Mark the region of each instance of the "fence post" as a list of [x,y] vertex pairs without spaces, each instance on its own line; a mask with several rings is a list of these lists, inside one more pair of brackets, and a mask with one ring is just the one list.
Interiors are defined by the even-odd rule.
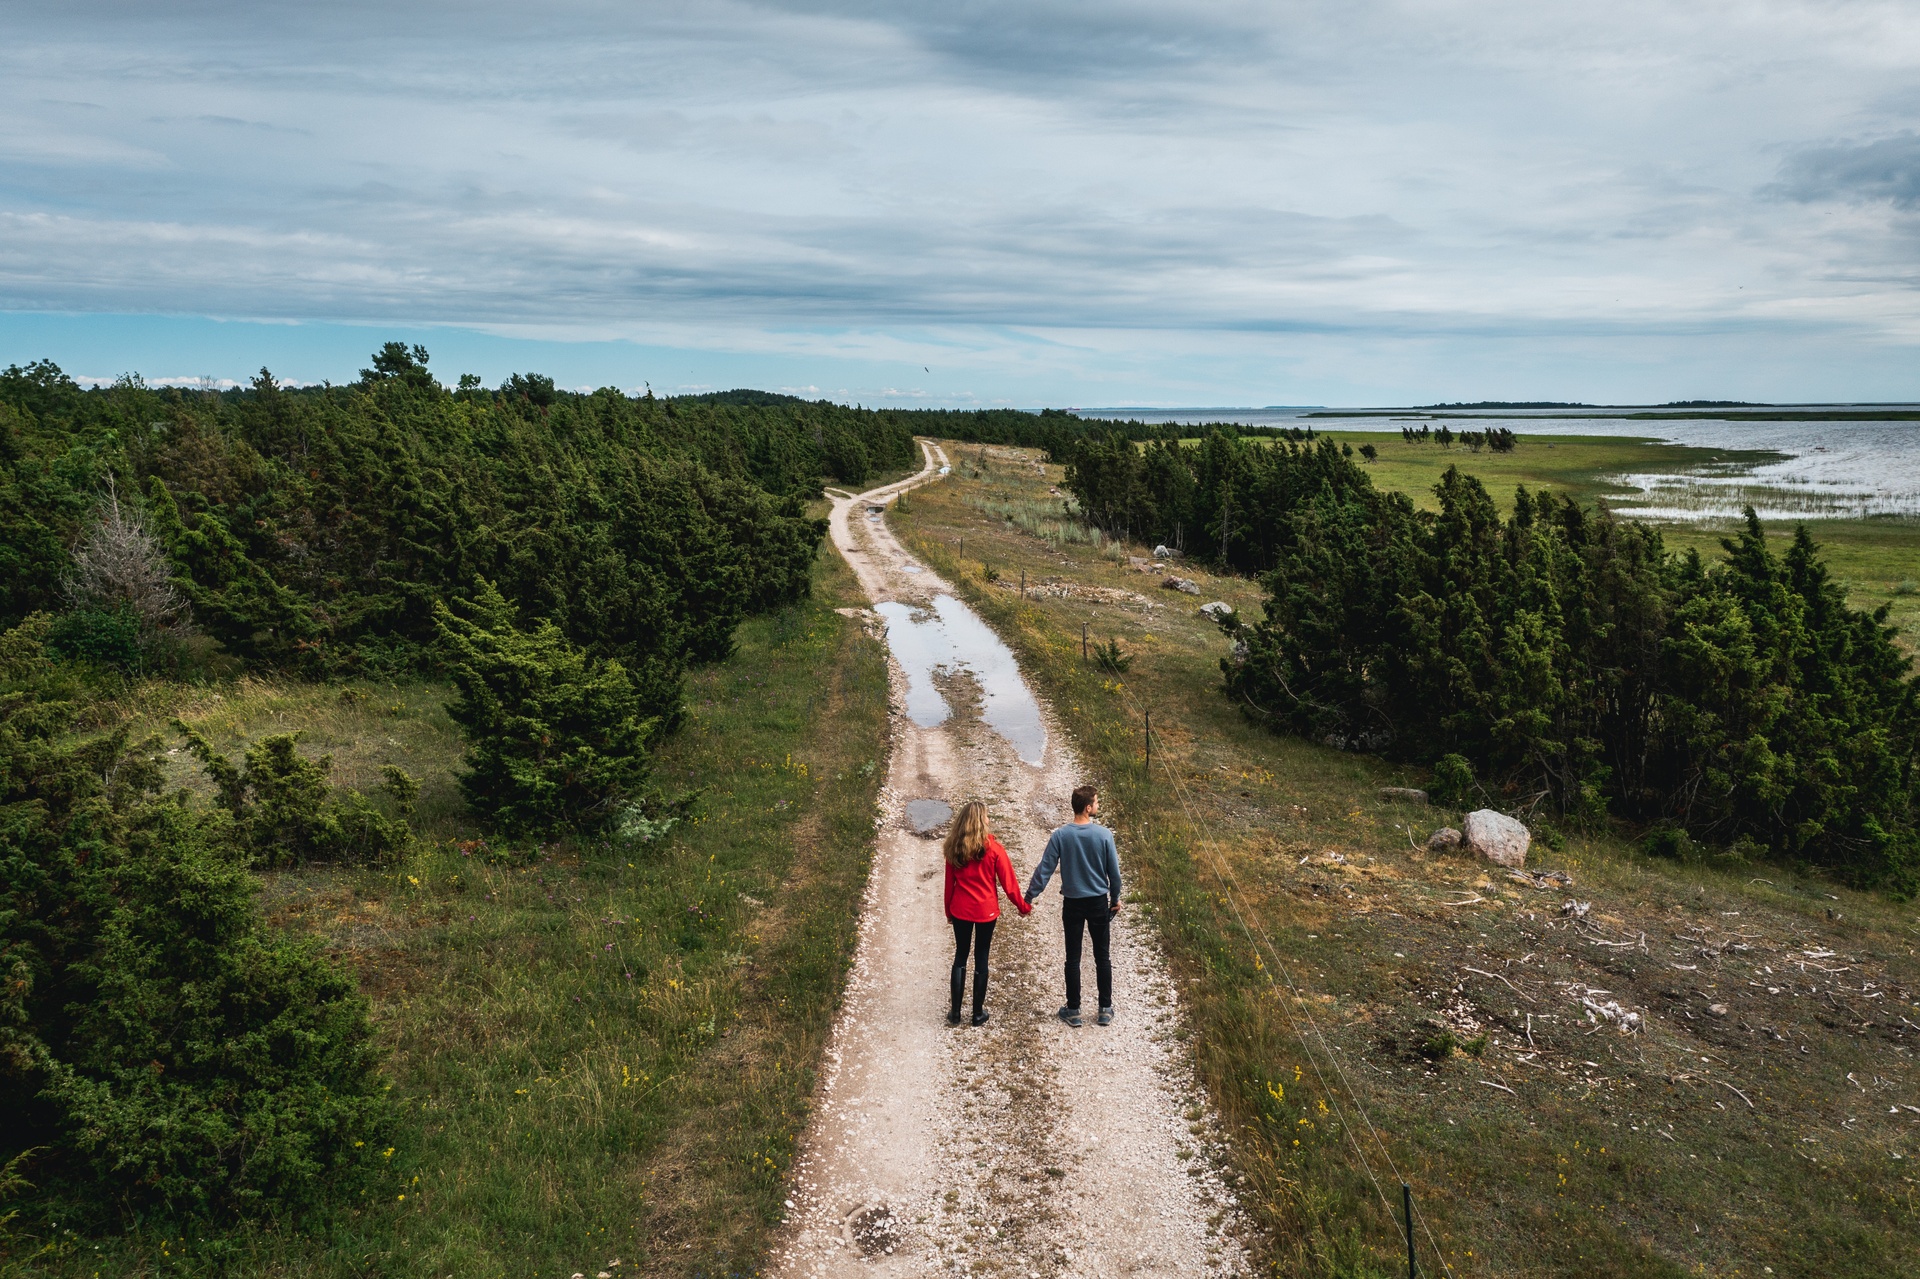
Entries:
[[1083,623],[1083,634],[1082,638],[1083,656],[1083,663],[1089,659],[1088,623]]
[[1402,1181],[1404,1221],[1408,1279],[1417,1279],[1410,1185]]
[[1150,709],[1144,712],[1145,716],[1145,766],[1149,779],[1151,771],[1151,714]]
[[1021,573],[1020,586],[1020,595],[1023,601],[1026,599],[1026,571],[1023,569]]

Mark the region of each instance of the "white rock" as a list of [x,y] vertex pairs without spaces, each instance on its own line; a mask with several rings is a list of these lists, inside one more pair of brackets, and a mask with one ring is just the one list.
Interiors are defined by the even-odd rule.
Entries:
[[1511,868],[1523,867],[1530,842],[1530,834],[1525,826],[1515,819],[1490,809],[1482,809],[1468,814],[1463,824],[1463,840],[1468,847],[1491,862]]
[[1222,601],[1215,601],[1204,605],[1197,611],[1210,621],[1218,622],[1223,619],[1232,617],[1235,612],[1232,606]]

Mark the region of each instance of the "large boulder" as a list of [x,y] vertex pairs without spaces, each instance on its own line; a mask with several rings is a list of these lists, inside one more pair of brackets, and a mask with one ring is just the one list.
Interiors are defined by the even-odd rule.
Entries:
[[1510,868],[1523,867],[1530,842],[1530,833],[1525,825],[1513,818],[1490,809],[1481,809],[1468,814],[1463,824],[1463,842],[1472,850],[1489,861]]

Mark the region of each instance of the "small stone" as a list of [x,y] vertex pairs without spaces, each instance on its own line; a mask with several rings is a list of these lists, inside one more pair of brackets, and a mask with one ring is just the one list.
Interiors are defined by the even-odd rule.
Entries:
[[1427,848],[1432,851],[1443,851],[1453,849],[1461,843],[1462,837],[1461,832],[1451,827],[1442,827],[1432,833],[1427,843]]
[[1379,792],[1381,797],[1386,800],[1425,805],[1429,803],[1429,796],[1427,791],[1423,789],[1402,787],[1382,787]]
[[1199,586],[1192,580],[1169,575],[1163,583],[1165,589],[1174,590],[1189,594],[1199,595]]
[[1727,1005],[1719,1003],[1715,1003],[1708,1006],[1706,1010],[1710,1015],[1717,1017],[1726,1017],[1729,1013],[1729,1009]]
[[1464,822],[1463,843],[1487,860],[1509,868],[1518,868],[1524,865],[1530,842],[1530,834],[1525,825],[1513,818],[1490,809],[1482,809],[1468,814]]

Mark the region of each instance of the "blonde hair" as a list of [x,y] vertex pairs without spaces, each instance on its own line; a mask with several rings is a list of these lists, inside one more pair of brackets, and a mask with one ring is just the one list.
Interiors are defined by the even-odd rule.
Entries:
[[956,868],[963,868],[980,860],[983,855],[987,833],[987,812],[985,804],[979,801],[972,801],[963,805],[953,819],[943,847],[944,856],[948,864]]

